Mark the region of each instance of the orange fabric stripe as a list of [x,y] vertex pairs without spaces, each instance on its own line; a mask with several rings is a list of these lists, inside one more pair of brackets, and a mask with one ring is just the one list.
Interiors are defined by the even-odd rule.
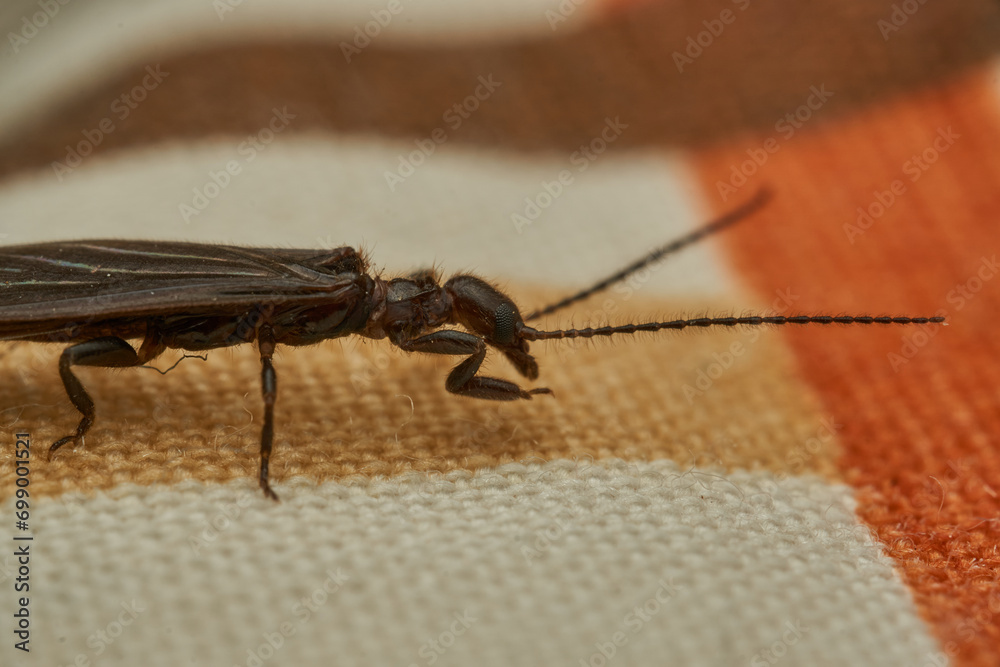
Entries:
[[[835,327],[784,332],[808,381],[843,427],[841,465],[848,480],[858,488],[860,517],[871,525],[901,567],[922,612],[956,665],[996,665],[1000,659],[1000,420],[1000,339],[994,327],[1000,307],[1000,268],[994,265],[1000,246],[1000,111],[993,71],[983,71],[953,84],[892,101],[847,119],[824,119],[822,105],[797,127],[790,123],[698,157],[698,171],[713,195],[743,162],[751,176],[716,209],[725,211],[765,182],[778,191],[773,205],[755,221],[726,235],[725,241],[740,272],[763,294],[788,285],[800,294],[802,312],[926,315],[945,313],[949,327],[895,328]],[[755,155],[762,166],[745,163]]]

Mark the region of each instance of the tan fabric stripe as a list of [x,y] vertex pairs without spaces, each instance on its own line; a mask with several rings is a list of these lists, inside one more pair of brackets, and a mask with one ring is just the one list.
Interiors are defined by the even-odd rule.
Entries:
[[[692,331],[607,344],[535,343],[542,371],[538,386],[550,386],[556,395],[508,405],[448,395],[442,384],[454,360],[403,354],[386,343],[349,339],[301,349],[280,348],[275,362],[279,380],[276,445],[271,475],[278,485],[295,474],[321,481],[353,475],[397,475],[412,471],[471,470],[513,461],[620,458],[632,461],[671,458],[681,465],[716,466],[723,469],[760,468],[786,474],[811,472],[835,478],[833,436],[838,427],[824,418],[794,372],[781,340],[773,333]],[[21,344],[0,357],[0,405],[11,406],[2,413],[4,446],[0,461],[0,487],[6,495],[12,487],[13,433],[27,430],[32,434],[35,460],[32,487],[36,494],[50,495],[78,489],[105,488],[121,483],[173,483],[186,479],[218,482],[257,478],[260,414],[259,361],[250,347],[210,352],[208,362],[189,358],[165,377],[144,369],[111,370],[84,368],[77,372],[97,403],[98,419],[83,448],[61,451],[47,464],[43,456],[50,442],[72,431],[78,421],[56,374],[59,347]],[[613,320],[649,319],[650,314],[733,312],[722,307],[632,299]],[[507,363],[491,356],[486,360],[490,372],[515,380]],[[546,301],[538,291],[513,290],[526,304]],[[160,369],[170,366],[177,352],[156,361]]]

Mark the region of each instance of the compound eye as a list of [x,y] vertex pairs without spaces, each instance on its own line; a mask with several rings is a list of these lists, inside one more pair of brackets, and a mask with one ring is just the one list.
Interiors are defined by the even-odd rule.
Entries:
[[508,344],[513,340],[515,333],[515,323],[516,319],[515,310],[511,303],[503,302],[496,309],[494,316],[495,321],[494,336],[494,342],[501,344]]

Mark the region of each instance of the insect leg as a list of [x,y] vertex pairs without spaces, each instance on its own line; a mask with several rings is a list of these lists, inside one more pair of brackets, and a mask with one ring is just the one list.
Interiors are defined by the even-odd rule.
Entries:
[[136,366],[143,363],[134,349],[123,339],[116,337],[102,337],[73,345],[65,349],[60,357],[59,370],[66,392],[74,405],[83,416],[74,435],[64,437],[53,444],[49,450],[49,457],[62,446],[71,442],[76,443],[80,441],[94,423],[95,407],[93,401],[81,383],[72,371],[72,366],[127,367]]
[[472,397],[490,400],[506,400],[529,399],[535,394],[552,393],[548,388],[538,388],[526,391],[514,383],[497,378],[476,375],[485,357],[487,348],[483,339],[466,332],[451,330],[442,330],[412,339],[398,342],[399,348],[409,351],[435,354],[458,355],[471,355],[451,371],[446,382],[446,388],[449,392]]
[[265,411],[261,437],[259,484],[266,497],[278,501],[279,499],[268,483],[269,461],[272,449],[274,429],[274,409],[277,393],[277,383],[276,374],[272,362],[272,358],[275,347],[274,334],[270,325],[263,325],[259,331],[258,336],[258,345],[261,357],[262,368],[261,379]]

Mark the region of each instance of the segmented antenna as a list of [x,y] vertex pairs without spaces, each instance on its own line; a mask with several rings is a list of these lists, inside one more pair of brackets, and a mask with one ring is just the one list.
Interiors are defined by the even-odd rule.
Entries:
[[528,321],[557,311],[602,291],[613,285],[626,279],[632,274],[665,256],[681,249],[747,218],[761,208],[771,199],[772,193],[768,188],[762,186],[751,200],[710,223],[649,253],[625,268],[586,289],[527,315],[523,320]]
[[643,332],[652,332],[668,329],[680,330],[690,327],[706,327],[719,326],[732,327],[746,325],[825,324],[914,324],[945,323],[945,318],[941,316],[928,317],[852,316],[818,316],[797,315],[793,316],[752,316],[684,319],[669,321],[632,324],[594,328],[542,331],[525,326],[520,329],[519,336],[528,341],[574,338],[586,338]]

